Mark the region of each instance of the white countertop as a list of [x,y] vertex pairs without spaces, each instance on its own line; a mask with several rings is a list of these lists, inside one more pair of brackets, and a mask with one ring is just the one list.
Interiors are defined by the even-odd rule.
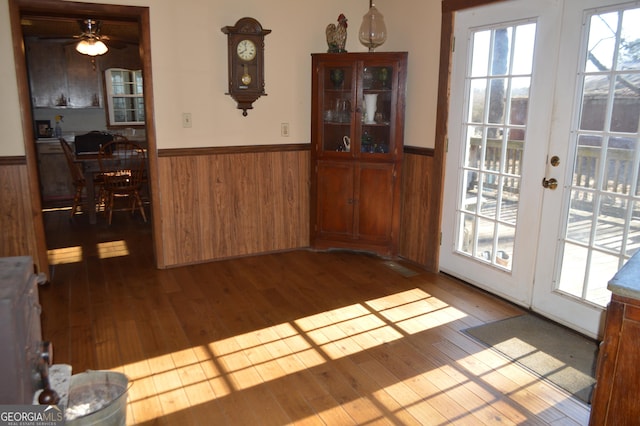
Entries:
[[608,283],[608,289],[619,296],[628,297],[636,299],[640,299],[640,251],[637,251],[623,266]]

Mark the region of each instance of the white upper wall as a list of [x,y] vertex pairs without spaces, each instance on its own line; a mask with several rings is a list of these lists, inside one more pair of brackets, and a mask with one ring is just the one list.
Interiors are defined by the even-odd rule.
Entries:
[[[365,0],[347,2],[336,0],[317,2],[293,0],[123,0],[99,0],[103,3],[150,7],[152,62],[157,143],[158,148],[179,148],[268,144],[306,143],[310,142],[311,53],[326,52],[325,27],[343,12],[349,21],[347,47],[348,52],[363,52],[367,49],[358,42],[357,33],[369,3]],[[441,0],[378,0],[375,5],[384,16],[388,32],[387,42],[377,51],[409,51],[409,59],[405,131],[405,144],[418,147],[434,147],[440,32]],[[253,17],[273,32],[265,37],[265,75],[267,96],[258,99],[246,118],[227,94],[227,53],[226,36],[219,30],[245,16]],[[0,141],[0,156],[24,155],[8,9],[8,0],[0,0],[0,107],[0,125],[3,135]],[[192,113],[192,128],[182,128],[182,112]],[[284,122],[290,123],[290,137],[281,137],[279,125]]]

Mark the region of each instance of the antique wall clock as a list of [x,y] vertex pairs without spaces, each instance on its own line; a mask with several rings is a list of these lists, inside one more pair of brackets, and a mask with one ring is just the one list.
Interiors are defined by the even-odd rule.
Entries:
[[225,26],[220,30],[228,36],[228,94],[237,102],[237,108],[243,110],[243,116],[247,116],[247,110],[253,108],[252,104],[261,96],[266,96],[264,76],[264,37],[272,31],[263,28],[256,19],[245,17],[238,20],[234,26]]

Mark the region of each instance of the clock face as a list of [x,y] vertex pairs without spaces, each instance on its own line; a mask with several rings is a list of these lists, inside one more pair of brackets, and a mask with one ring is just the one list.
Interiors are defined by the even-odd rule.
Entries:
[[254,59],[256,55],[256,47],[254,43],[250,40],[245,39],[240,41],[237,46],[237,54],[239,58],[245,61],[249,61]]

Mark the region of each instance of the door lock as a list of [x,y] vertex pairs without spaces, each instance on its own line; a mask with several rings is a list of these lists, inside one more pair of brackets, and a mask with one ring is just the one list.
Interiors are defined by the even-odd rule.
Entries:
[[558,184],[558,183],[557,179],[553,178],[548,179],[544,178],[543,178],[542,182],[542,186],[547,189],[554,190],[557,188]]

